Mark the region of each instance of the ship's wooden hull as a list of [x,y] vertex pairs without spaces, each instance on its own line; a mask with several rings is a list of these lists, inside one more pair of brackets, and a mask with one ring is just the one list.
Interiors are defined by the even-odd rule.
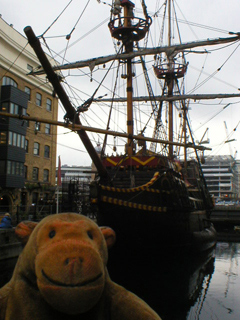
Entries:
[[129,209],[127,208],[120,208],[114,205],[105,205],[103,204],[99,206],[98,220],[98,224],[102,226],[109,226],[116,231],[117,239],[116,246],[120,248],[134,248],[135,252],[139,251],[156,249],[160,250],[181,249],[189,251],[198,251],[196,252],[207,250],[215,245],[216,241],[216,232],[212,225],[209,224],[202,228],[199,227],[205,224],[205,212],[194,212],[189,214],[189,219],[182,219],[181,214],[177,212],[167,215],[167,213],[157,213],[146,211]]
[[[91,200],[97,211],[97,221],[99,225],[108,225],[116,231],[117,239],[116,247],[134,248],[135,252],[137,251],[156,249],[184,248],[190,250],[202,251],[211,248],[216,242],[216,231],[208,220],[210,208],[206,209],[206,203],[201,197],[203,194],[202,190],[191,185],[188,187],[181,175],[172,169],[168,168],[162,168],[154,169],[152,168],[145,171],[138,170],[134,172],[123,170],[116,175],[113,169],[112,176],[113,174],[112,184],[108,183],[100,182],[93,184],[91,193],[92,197]],[[136,186],[131,188],[133,181]]]

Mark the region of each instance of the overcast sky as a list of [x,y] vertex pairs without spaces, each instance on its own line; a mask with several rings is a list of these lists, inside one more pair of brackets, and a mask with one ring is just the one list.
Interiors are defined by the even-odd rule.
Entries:
[[[90,0],[89,6],[82,12],[89,0],[73,0],[62,17],[62,22],[54,24],[47,36],[65,35],[70,33],[79,17],[82,13],[81,18],[76,26],[69,45],[83,37],[77,48],[77,44],[70,48],[65,58],[72,61],[115,53],[107,26],[110,11],[109,0],[99,4],[97,0]],[[217,37],[228,37],[227,31],[240,32],[240,24],[239,19],[240,9],[239,0],[177,0],[175,5],[179,20],[179,26],[183,42],[199,40]],[[239,145],[240,141],[240,125],[237,126],[240,119],[240,99],[231,99],[227,101],[218,101],[210,105],[203,105],[200,109],[199,105],[193,103],[191,107],[191,120],[196,139],[200,140],[205,130],[209,127],[210,146],[213,150],[210,154],[226,154],[238,152],[238,159],[240,155]],[[240,83],[240,65],[239,61],[240,51],[236,44],[219,52],[218,57],[214,52],[207,54],[188,55],[190,79],[186,81],[186,87],[191,91],[191,81],[200,83],[222,66],[220,70],[212,80],[201,86],[196,93],[239,93]],[[42,34],[52,23],[71,0],[44,0],[40,1],[32,0],[0,0],[0,13],[6,22],[13,25],[16,30],[23,34],[24,27],[30,24],[37,35]],[[77,165],[90,165],[91,161],[75,133],[69,133],[64,129],[58,129],[58,153],[62,159],[62,164]],[[228,131],[236,141],[231,143],[231,148],[223,143],[226,136],[224,121],[227,123]],[[50,42],[58,52],[66,47],[62,37],[57,40]],[[156,9],[154,0],[145,0],[150,16]],[[106,23],[98,29],[98,34],[91,33],[87,36],[84,36],[97,25],[103,22],[106,19]],[[62,121],[64,114],[60,107],[58,119]],[[137,10],[141,8],[140,0],[135,0]],[[232,103],[223,111],[224,104]],[[159,0],[155,2],[160,6],[163,1]],[[154,38],[155,31],[153,30],[152,34]],[[218,116],[215,115],[222,110]],[[91,83],[86,84],[90,87]]]

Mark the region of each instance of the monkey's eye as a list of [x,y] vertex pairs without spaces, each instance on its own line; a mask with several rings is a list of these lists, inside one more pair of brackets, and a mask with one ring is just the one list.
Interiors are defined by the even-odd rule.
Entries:
[[49,233],[49,238],[53,238],[56,234],[56,231],[55,230],[51,230]]
[[90,239],[93,240],[93,235],[91,231],[87,231],[87,234]]

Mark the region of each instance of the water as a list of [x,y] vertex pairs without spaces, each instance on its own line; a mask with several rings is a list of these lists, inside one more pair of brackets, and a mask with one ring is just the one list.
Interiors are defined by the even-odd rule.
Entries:
[[[204,298],[202,289],[201,295],[197,299],[193,307],[189,311],[187,319],[189,320],[198,319],[203,320],[207,319],[240,320],[240,269],[239,265],[240,249],[240,243],[218,243],[215,252],[214,271],[212,275],[208,290],[207,290]],[[207,277],[204,278],[204,287],[206,288]]]
[[[164,320],[240,320],[240,269],[239,265],[240,249],[240,243],[229,243],[219,242],[214,250],[207,254],[194,256],[185,255],[178,253],[170,255],[163,255],[160,251],[157,255],[157,258],[152,255],[147,258],[138,258],[137,263],[138,267],[127,264],[127,268],[119,260],[113,269],[110,265],[109,270],[112,279],[139,295],[153,307]],[[0,262],[0,287],[10,279],[16,260],[16,259]]]
[[17,259],[15,258],[11,259],[9,259],[4,261],[0,261],[0,288],[7,282],[11,279],[12,273],[14,268],[17,261]]
[[141,297],[165,320],[240,320],[240,268],[238,263],[240,255],[240,243],[221,243],[219,242],[214,250],[203,255],[192,256],[184,254],[178,252],[170,255],[165,255],[161,253],[153,258],[146,261],[140,258],[138,262],[139,267],[128,265],[125,269],[121,266],[115,270],[116,265],[110,269],[110,274],[113,280],[121,284]]

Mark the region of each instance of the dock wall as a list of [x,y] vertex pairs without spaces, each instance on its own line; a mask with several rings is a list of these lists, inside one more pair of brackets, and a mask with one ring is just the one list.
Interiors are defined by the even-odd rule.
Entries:
[[22,246],[20,242],[18,241],[16,237],[14,228],[10,229],[0,229],[0,261],[12,258],[18,257],[22,250]]

